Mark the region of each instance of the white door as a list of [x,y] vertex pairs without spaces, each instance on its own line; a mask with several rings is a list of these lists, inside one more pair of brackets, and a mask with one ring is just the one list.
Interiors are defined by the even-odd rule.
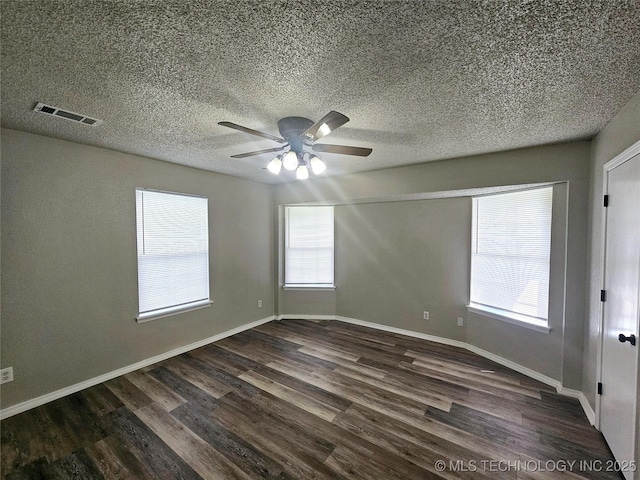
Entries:
[[[634,479],[634,473],[631,468],[624,468],[626,462],[635,462],[636,440],[637,397],[639,336],[640,254],[640,155],[637,155],[608,172],[607,192],[609,196],[609,205],[606,210],[606,226],[604,287],[606,295],[603,307],[602,380],[603,386],[600,407],[600,427],[614,455],[625,471],[625,478]],[[632,345],[634,337],[637,344]]]

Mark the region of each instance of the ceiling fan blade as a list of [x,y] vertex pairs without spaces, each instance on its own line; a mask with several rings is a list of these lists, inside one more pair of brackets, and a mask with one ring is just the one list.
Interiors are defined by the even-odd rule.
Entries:
[[268,139],[280,143],[286,143],[286,140],[269,134],[248,128],[231,122],[222,121],[224,122],[218,122],[218,124],[223,126],[237,130],[242,132],[254,135]]
[[251,157],[255,155],[259,155],[262,153],[276,152],[280,152],[285,149],[288,145],[283,145],[282,147],[270,148],[268,148],[264,150],[256,150],[255,152],[239,153],[236,155],[231,155],[231,158],[238,158]]
[[314,141],[328,134],[349,121],[348,117],[336,111],[331,111],[321,119],[305,131],[301,136],[301,138],[312,141]]
[[372,148],[368,148],[358,147],[337,145],[327,144],[313,144],[312,148],[314,152],[320,152],[351,155],[366,157],[372,152]]
[[257,151],[250,152],[241,154],[231,155],[231,158],[243,158],[251,156],[253,156],[265,153],[281,151],[285,149],[287,145],[283,145],[285,146],[279,147]]

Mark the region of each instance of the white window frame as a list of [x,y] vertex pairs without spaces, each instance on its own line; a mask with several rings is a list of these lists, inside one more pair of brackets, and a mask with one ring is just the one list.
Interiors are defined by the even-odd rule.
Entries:
[[[503,196],[519,192],[534,190],[536,189],[523,189],[523,190],[473,197],[472,236],[471,262],[470,285],[470,302],[467,308],[470,312],[496,319],[509,323],[521,326],[544,333],[550,333],[549,322],[550,306],[547,302],[547,311],[543,318],[536,316],[524,314],[490,305],[479,303],[475,303],[471,297],[474,283],[474,257],[477,244],[478,229],[477,220],[477,211],[478,199],[489,196]],[[547,286],[548,289],[551,282],[551,258],[552,254],[551,239],[553,229],[551,224],[549,224],[549,240]],[[541,189],[550,189],[551,201],[548,212],[552,223],[553,213],[553,186],[540,187]],[[550,296],[547,291],[547,301],[550,302]]]
[[[140,323],[199,309],[208,307],[213,303],[210,298],[209,251],[208,198],[202,196],[189,194],[141,188],[136,188],[136,227],[137,249],[138,287],[138,315],[135,320]],[[151,237],[145,237],[145,215],[144,202],[145,194],[157,196],[176,197],[188,197],[202,199],[204,203],[199,204],[201,219],[205,225],[204,232],[198,238],[198,243],[206,248],[206,254],[201,251],[197,253],[204,257],[199,266],[201,278],[206,276],[206,290],[201,283],[200,287],[201,295],[192,295],[194,297],[179,303],[172,303],[177,300],[169,301],[162,305],[158,301],[154,307],[141,312],[143,301],[144,289],[154,289],[153,281],[149,279],[150,275],[144,273],[145,267],[144,261],[145,257],[145,242],[149,241]],[[176,246],[185,245],[176,239]],[[145,300],[148,304],[152,302]],[[203,298],[196,298],[202,296]]]
[[[286,205],[283,210],[284,216],[284,223],[283,228],[284,238],[283,247],[284,251],[283,272],[283,289],[288,290],[335,290],[335,218],[334,207],[324,205],[320,206]],[[331,233],[332,243],[330,247],[324,247],[331,250],[331,278],[329,282],[312,283],[291,282],[287,273],[289,262],[291,262],[290,255],[290,213],[292,209],[300,209],[307,208],[311,209],[320,208],[324,208],[331,209],[332,222],[331,223]]]

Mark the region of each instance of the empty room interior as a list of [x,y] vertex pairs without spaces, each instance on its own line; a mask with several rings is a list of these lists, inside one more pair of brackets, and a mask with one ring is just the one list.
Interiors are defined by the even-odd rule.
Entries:
[[163,479],[307,479],[538,478],[639,479],[640,439],[638,347],[640,282],[640,4],[632,0],[374,1],[264,1],[3,0],[1,8],[1,264],[0,421],[2,478]]

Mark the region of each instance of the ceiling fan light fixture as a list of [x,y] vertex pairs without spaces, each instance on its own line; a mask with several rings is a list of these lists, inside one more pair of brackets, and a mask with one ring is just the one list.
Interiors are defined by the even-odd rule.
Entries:
[[296,170],[296,179],[301,180],[305,180],[309,178],[309,173],[307,168],[306,165],[299,165]]
[[319,158],[304,149],[308,149],[317,152],[321,152],[366,157],[372,152],[371,148],[315,143],[319,139],[331,133],[350,120],[346,115],[332,110],[315,123],[308,118],[293,116],[281,118],[277,123],[281,137],[276,136],[227,121],[217,123],[222,126],[280,143],[279,147],[265,149],[239,154],[231,155],[232,158],[242,158],[276,152],[283,152],[269,162],[267,166],[262,168],[269,170],[272,174],[279,175],[282,171],[282,166],[286,170],[296,173],[296,179],[309,179],[309,168],[315,176],[325,172],[327,168],[326,164]]
[[284,168],[291,171],[295,170],[298,165],[298,159],[296,153],[291,150],[285,154],[283,160],[283,164]]
[[323,173],[326,169],[326,165],[321,159],[314,155],[312,155],[310,159],[310,163],[311,167],[312,170],[315,175],[319,175]]
[[276,175],[278,175],[279,174],[282,167],[282,164],[281,155],[279,155],[276,157],[267,165],[267,169],[272,173]]

